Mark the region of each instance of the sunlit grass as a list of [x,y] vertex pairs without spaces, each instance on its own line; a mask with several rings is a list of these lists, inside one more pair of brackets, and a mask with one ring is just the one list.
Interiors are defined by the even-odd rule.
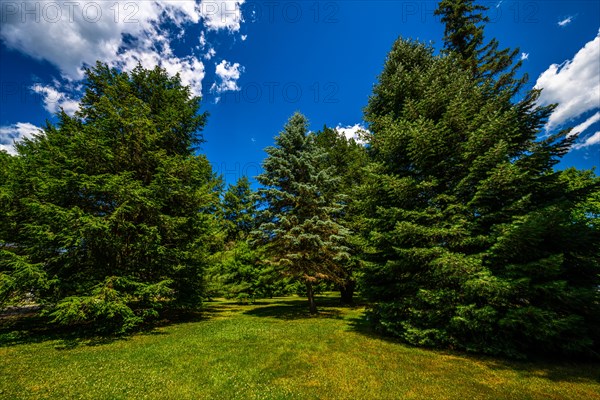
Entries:
[[305,301],[296,297],[263,300],[254,305],[240,305],[223,301],[208,304],[207,311],[195,321],[169,325],[124,339],[104,341],[30,335],[24,338],[20,332],[4,332],[0,344],[0,398],[165,399],[484,399],[600,399],[600,364],[516,362],[414,348],[377,336],[370,331],[362,318],[364,308],[338,308],[333,298],[320,298],[320,316],[309,317]]

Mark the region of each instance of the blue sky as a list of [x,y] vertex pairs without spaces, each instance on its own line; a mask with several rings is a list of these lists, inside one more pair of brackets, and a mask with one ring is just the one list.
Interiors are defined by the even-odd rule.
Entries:
[[[139,62],[148,67],[160,64],[172,73],[180,72],[184,81],[203,97],[203,109],[211,113],[204,134],[206,141],[202,148],[215,168],[231,183],[244,174],[256,176],[264,155],[263,149],[273,143],[273,138],[294,111],[300,111],[308,117],[314,131],[326,124],[351,137],[362,125],[362,110],[394,40],[399,36],[421,40],[439,49],[444,28],[433,14],[437,2],[429,1],[218,1],[213,0],[157,1],[17,1],[1,0],[0,5],[0,147],[12,152],[12,142],[27,136],[62,106],[68,113],[76,109],[81,88],[82,66],[100,59],[118,68],[129,69]],[[600,1],[510,1],[480,2],[489,7],[486,35],[498,38],[503,47],[520,47],[524,61],[522,72],[530,74],[530,86],[544,87],[541,104],[560,102],[547,127],[548,132],[573,125],[579,137],[575,146],[558,166],[588,168],[600,166]]]

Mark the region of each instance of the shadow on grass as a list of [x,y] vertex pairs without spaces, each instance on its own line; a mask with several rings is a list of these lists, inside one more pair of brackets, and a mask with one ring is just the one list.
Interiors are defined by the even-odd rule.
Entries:
[[264,306],[257,306],[244,312],[244,314],[259,317],[267,317],[288,320],[292,320],[310,318],[325,318],[342,319],[341,305],[338,299],[327,296],[317,296],[315,299],[317,306],[317,314],[310,314],[307,300],[299,298],[297,299],[275,299]]
[[[83,346],[98,346],[108,344],[116,341],[127,340],[134,335],[163,335],[168,334],[158,329],[172,325],[205,321],[219,316],[240,313],[246,313],[252,315],[288,319],[307,318],[312,317],[308,311],[307,301],[303,299],[277,298],[273,299],[262,299],[246,305],[231,301],[206,301],[200,310],[167,309],[162,312],[158,319],[146,324],[127,334],[114,334],[106,331],[105,326],[84,324],[67,326],[62,326],[51,324],[48,318],[40,317],[40,307],[16,309],[0,314],[0,347],[4,347],[45,342],[56,342],[55,346],[56,350],[68,350]],[[339,306],[339,299],[323,296],[317,300],[321,312],[315,317],[328,318],[340,318],[340,311],[330,307]]]
[[485,358],[481,361],[493,370],[509,370],[516,371],[524,377],[535,377],[555,382],[560,382],[564,381],[568,382],[577,383],[594,382],[600,384],[600,363],[589,361],[561,361],[542,359],[535,361],[524,362],[505,360],[497,360],[489,358]]
[[46,342],[51,341],[56,342],[55,349],[60,350],[69,350],[83,345],[90,346],[96,346],[111,343],[118,340],[124,340],[127,336],[119,335],[101,335],[85,327],[66,327],[49,325],[47,319],[37,316],[26,316],[8,321],[5,319],[0,322],[0,347],[5,347]]
[[83,346],[99,346],[109,344],[118,341],[126,340],[135,335],[166,335],[167,333],[157,329],[168,326],[178,324],[203,321],[213,318],[224,310],[223,304],[211,304],[199,310],[176,310],[172,309],[163,311],[158,319],[149,323],[141,325],[137,329],[125,334],[118,334],[112,333],[101,326],[86,324],[63,326],[51,324],[49,319],[41,316],[38,311],[20,314],[0,315],[0,348],[13,346],[46,342],[52,341],[56,342],[55,349],[60,350],[68,350]]
[[480,366],[484,366],[491,371],[513,371],[517,373],[523,378],[538,378],[556,382],[587,383],[591,382],[600,383],[600,362],[596,361],[584,360],[560,359],[550,354],[545,356],[531,356],[525,360],[519,360],[497,356],[484,355],[462,351],[437,349],[418,347],[407,343],[397,338],[379,332],[368,319],[368,315],[363,314],[359,317],[348,319],[350,330],[370,338],[400,345],[408,349],[421,353],[420,357],[449,357],[452,363],[461,364],[471,364],[475,363]]

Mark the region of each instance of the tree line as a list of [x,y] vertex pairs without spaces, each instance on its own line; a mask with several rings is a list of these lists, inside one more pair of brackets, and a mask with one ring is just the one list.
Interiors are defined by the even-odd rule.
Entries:
[[543,129],[555,106],[538,106],[539,89],[526,89],[527,76],[519,76],[518,50],[500,49],[497,39],[485,40],[485,8],[468,0],[441,0],[436,11],[445,27],[443,50],[438,54],[426,44],[401,38],[394,43],[363,113],[368,126],[361,144],[328,127],[309,133],[307,117],[294,113],[267,151],[256,192],[245,177],[226,188],[199,149],[207,114],[200,112],[200,99],[163,69],[135,69],[128,73],[109,68],[101,62],[86,71],[85,94],[74,117],[59,111],[56,123],[47,123],[39,134],[16,145],[17,156],[0,153],[0,307],[29,301],[40,304],[49,324],[90,325],[112,332],[125,332],[159,317],[161,310],[197,308],[206,299],[223,296],[244,301],[296,292],[307,296],[310,313],[316,313],[315,293],[325,289],[339,289],[343,303],[351,304],[356,290],[370,303],[369,318],[378,330],[414,345],[447,348],[517,357],[535,353],[598,358],[600,351],[600,180],[592,170],[554,168],[576,140],[566,129],[545,137]]

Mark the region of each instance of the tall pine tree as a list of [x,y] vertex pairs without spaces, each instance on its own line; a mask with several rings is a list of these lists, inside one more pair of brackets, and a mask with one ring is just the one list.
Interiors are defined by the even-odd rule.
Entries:
[[[27,290],[35,295],[37,301],[46,305],[55,321],[66,323],[95,321],[102,327],[125,330],[156,314],[161,305],[196,306],[202,297],[203,270],[217,226],[214,214],[218,205],[217,182],[206,158],[194,154],[194,146],[203,141],[200,132],[205,122],[206,115],[199,112],[199,98],[191,96],[189,88],[182,85],[178,76],[169,77],[163,69],[146,70],[140,67],[129,73],[120,72],[98,62],[96,68],[86,71],[85,94],[74,118],[59,112],[57,124],[47,124],[43,133],[17,146],[18,154],[14,161],[13,200],[18,198],[13,219],[18,222],[7,241],[12,243],[12,262],[2,270],[2,281],[19,281],[25,269],[38,271],[38,281]],[[11,296],[28,294],[13,289]]]
[[284,129],[275,139],[275,146],[265,149],[268,155],[263,164],[264,173],[258,176],[258,180],[264,187],[257,191],[265,207],[262,212],[264,221],[254,234],[266,244],[266,250],[272,262],[280,268],[282,272],[301,281],[306,285],[310,312],[317,313],[314,297],[313,285],[323,279],[340,282],[343,277],[342,261],[349,257],[347,249],[343,244],[347,233],[346,229],[337,222],[337,217],[343,208],[342,200],[335,194],[333,189],[339,180],[333,175],[333,168],[322,169],[321,159],[327,155],[315,145],[313,134],[307,134],[307,119],[297,112],[289,120]]
[[506,49],[498,50],[499,44],[497,39],[493,38],[486,43],[484,35],[484,24],[489,22],[489,18],[483,14],[488,8],[484,6],[475,4],[474,0],[442,0],[433,14],[439,16],[445,27],[444,36],[444,53],[452,57],[456,57],[457,61],[461,67],[467,71],[478,81],[492,83],[492,93],[507,89],[512,94],[516,94],[527,80],[527,74],[519,79],[515,78],[516,73],[522,64],[521,60],[515,62],[515,58],[519,53],[519,49]]
[[530,91],[518,102],[512,100],[523,81],[514,78],[512,65],[492,66],[474,50],[482,46],[483,28],[468,24],[482,20],[470,1],[442,1],[439,9],[446,24],[447,53],[438,57],[424,45],[399,39],[392,48],[365,112],[371,129],[370,153],[373,160],[364,190],[363,212],[370,218],[364,233],[370,245],[364,277],[365,294],[377,303],[372,313],[381,329],[414,344],[458,348],[472,351],[519,356],[529,352],[550,352],[573,355],[597,354],[599,331],[599,227],[572,216],[599,186],[598,178],[581,179],[576,189],[553,167],[568,150],[572,140],[566,137],[567,130],[538,141],[538,136],[554,107],[536,107],[539,91]]

